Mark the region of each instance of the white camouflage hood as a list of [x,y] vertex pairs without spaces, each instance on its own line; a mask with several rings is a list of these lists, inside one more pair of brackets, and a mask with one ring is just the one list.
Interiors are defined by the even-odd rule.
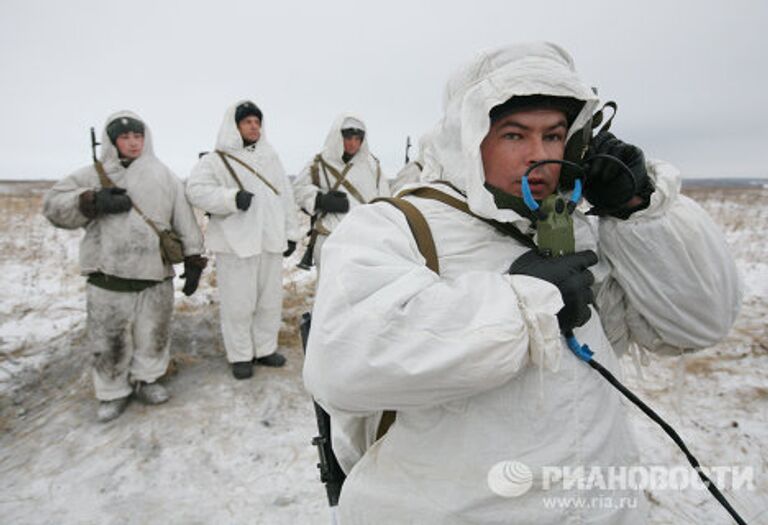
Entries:
[[[231,153],[242,150],[244,148],[242,139],[235,120],[235,113],[238,106],[246,102],[253,102],[243,98],[227,108],[217,138],[215,148],[221,150]],[[271,150],[266,139],[265,129],[262,121],[261,135],[256,144],[257,151],[265,147]]]
[[[344,152],[343,139],[341,134],[341,130],[347,127],[354,127],[365,131],[365,136],[362,142],[360,149],[355,157],[363,159],[367,159],[370,153],[369,146],[369,134],[362,119],[350,113],[343,113],[338,115],[331,127],[325,140],[322,155],[325,160],[334,162],[343,165],[342,157]],[[344,127],[345,121],[347,125]]]
[[444,179],[449,181],[467,193],[469,207],[478,215],[507,222],[520,220],[521,216],[509,209],[497,209],[491,194],[484,187],[485,176],[480,153],[480,144],[490,128],[489,112],[493,107],[503,103],[513,96],[535,95],[539,94],[574,98],[586,102],[568,131],[568,139],[588,121],[598,105],[598,99],[589,86],[582,82],[575,70],[573,61],[569,54],[557,45],[545,42],[514,45],[482,53],[458,71],[447,83],[444,99],[444,116],[430,135],[434,162],[427,162],[423,176],[424,180]]
[[141,155],[132,164],[143,163],[148,159],[155,159],[151,131],[146,121],[133,112],[128,110],[122,110],[112,114],[107,118],[102,130],[101,140],[100,159],[106,170],[110,172],[120,166],[119,156],[117,148],[111,141],[107,133],[107,127],[114,121],[124,117],[136,119],[144,124],[144,145]]

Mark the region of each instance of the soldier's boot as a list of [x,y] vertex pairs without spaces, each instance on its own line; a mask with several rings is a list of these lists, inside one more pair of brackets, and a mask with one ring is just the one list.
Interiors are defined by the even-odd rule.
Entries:
[[281,354],[276,352],[269,355],[255,359],[255,362],[260,365],[270,367],[280,367],[284,366],[286,362],[286,358]]
[[108,401],[100,401],[97,411],[97,418],[99,422],[107,422],[115,419],[120,416],[127,406],[129,399],[128,396]]
[[156,382],[149,383],[139,382],[136,386],[134,394],[137,399],[146,404],[151,405],[156,405],[164,403],[170,399],[170,395],[164,386]]

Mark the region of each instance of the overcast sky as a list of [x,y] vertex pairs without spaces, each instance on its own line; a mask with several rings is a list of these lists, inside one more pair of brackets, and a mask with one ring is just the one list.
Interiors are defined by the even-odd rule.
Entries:
[[0,178],[59,178],[90,161],[88,127],[102,128],[107,115],[119,109],[133,109],[152,127],[157,155],[183,179],[197,160],[197,152],[212,149],[225,108],[237,100],[249,97],[264,110],[266,135],[278,151],[288,172],[295,173],[319,151],[331,122],[340,111],[356,111],[368,124],[370,144],[389,176],[402,167],[406,135],[414,141],[439,120],[443,89],[449,74],[480,50],[520,41],[551,40],[567,48],[584,80],[599,88],[600,98],[617,100],[620,112],[612,128],[619,136],[642,147],[648,156],[668,160],[690,177],[768,177],[768,2],[761,0],[697,1],[481,0],[457,2],[380,0],[375,2],[326,0],[313,2],[109,0],[2,0],[0,7]]

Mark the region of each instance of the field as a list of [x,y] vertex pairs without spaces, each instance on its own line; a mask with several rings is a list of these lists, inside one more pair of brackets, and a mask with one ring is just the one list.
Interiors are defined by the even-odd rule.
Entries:
[[[82,232],[54,229],[40,214],[45,183],[0,183],[0,273],[3,293],[0,303],[0,518],[3,523],[218,523],[315,524],[328,523],[324,493],[317,479],[316,454],[309,441],[316,431],[311,404],[301,382],[302,355],[297,334],[298,316],[311,308],[315,274],[294,269],[303,249],[284,262],[284,322],[280,337],[281,350],[290,363],[281,370],[258,369],[252,381],[234,382],[226,365],[218,324],[218,300],[212,268],[205,273],[199,290],[191,299],[179,293],[183,282],[177,278],[176,309],[173,333],[173,364],[165,381],[173,396],[167,405],[148,408],[133,402],[123,416],[108,424],[95,423],[95,406],[89,371],[90,356],[84,337],[84,283],[77,270],[78,245]],[[626,383],[670,422],[704,464],[753,467],[756,487],[727,494],[749,523],[768,523],[768,297],[768,189],[701,188],[685,191],[703,205],[724,230],[745,282],[746,293],[740,317],[727,339],[710,349],[680,359],[648,356],[647,363],[624,359]],[[728,517],[704,490],[655,491],[648,494],[652,507],[652,524],[729,523]],[[685,465],[685,458],[659,428],[630,406],[644,462],[650,465]]]

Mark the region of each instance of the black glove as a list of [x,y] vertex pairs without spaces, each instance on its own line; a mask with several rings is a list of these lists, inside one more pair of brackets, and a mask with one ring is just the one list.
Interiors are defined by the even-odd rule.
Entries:
[[[587,173],[583,191],[586,198],[593,206],[589,214],[601,216],[609,215],[625,219],[633,212],[648,206],[653,188],[646,171],[644,155],[641,149],[618,139],[611,133],[603,131],[594,138],[587,159]],[[627,209],[626,205],[634,196],[640,196],[644,201],[639,205]],[[627,166],[628,170],[614,160],[603,158],[595,158],[595,155],[609,155],[617,158]]]
[[97,214],[114,214],[128,212],[132,206],[132,202],[130,198],[126,193],[126,189],[117,187],[111,187],[107,188],[103,188],[95,192],[94,197],[94,206]]
[[346,193],[338,190],[333,190],[327,193],[318,193],[316,197],[315,206],[316,209],[331,213],[345,213],[349,211],[349,201]]
[[283,253],[283,257],[288,257],[295,251],[297,244],[295,241],[287,240],[288,248]]
[[186,296],[190,296],[195,292],[198,287],[199,281],[204,268],[207,266],[208,259],[200,255],[192,255],[184,257],[184,272],[180,277],[185,279],[185,283],[182,291]]
[[594,302],[594,297],[591,286],[594,282],[594,278],[592,274],[587,268],[597,263],[598,259],[594,251],[588,250],[558,257],[544,257],[534,250],[530,250],[513,262],[509,270],[509,274],[522,274],[545,280],[558,287],[565,305],[557,314],[560,327],[563,332],[567,332],[576,327],[584,325],[590,319],[591,313],[588,305]]
[[239,190],[237,193],[235,198],[236,202],[236,207],[241,210],[244,211],[248,210],[251,204],[254,194],[250,192],[243,190]]

